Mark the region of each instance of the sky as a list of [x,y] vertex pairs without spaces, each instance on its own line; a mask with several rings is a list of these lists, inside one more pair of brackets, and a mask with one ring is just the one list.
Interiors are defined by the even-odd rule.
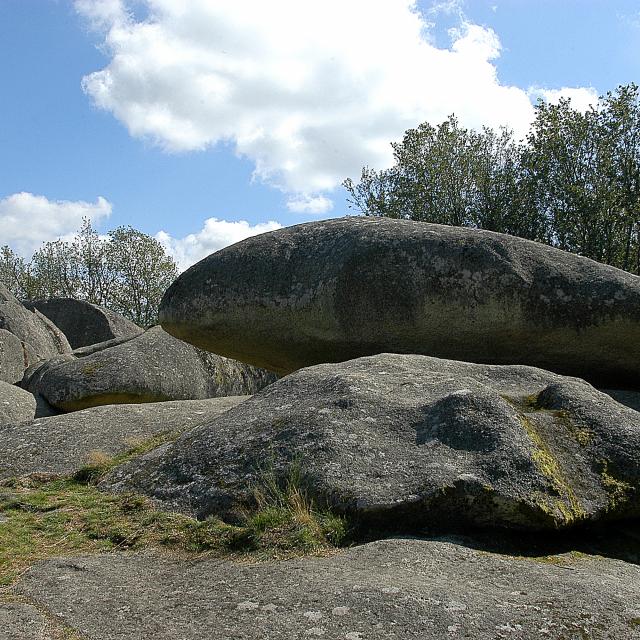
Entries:
[[519,137],[526,134],[537,98],[553,101],[566,95],[581,109],[621,83],[640,82],[640,0],[322,0],[13,0],[0,0],[0,240],[27,258],[42,242],[72,235],[87,216],[101,233],[128,224],[159,239],[183,269],[217,249],[253,234],[303,222],[356,213],[348,208],[342,180],[357,177],[364,165],[381,169],[393,162],[390,143],[424,120],[436,125],[454,112],[466,127],[509,125]]

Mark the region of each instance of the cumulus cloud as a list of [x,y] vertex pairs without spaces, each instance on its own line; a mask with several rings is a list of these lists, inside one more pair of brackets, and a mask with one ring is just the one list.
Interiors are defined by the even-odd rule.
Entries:
[[594,88],[572,88],[566,87],[558,89],[547,89],[538,87],[534,87],[529,89],[528,93],[532,100],[536,100],[540,98],[549,103],[557,104],[561,98],[570,99],[573,107],[578,110],[584,112],[588,110],[591,105],[597,105],[598,99],[598,91]]
[[328,198],[324,196],[316,196],[303,194],[301,195],[292,197],[288,200],[286,205],[289,211],[296,213],[301,213],[317,215],[326,213],[333,208],[333,202]]
[[121,0],[75,0],[76,10],[88,19],[92,27],[96,29],[104,28],[108,28],[112,25],[125,23],[130,17],[129,13],[125,10],[125,6]]
[[12,249],[25,257],[30,257],[43,241],[52,241],[72,234],[80,228],[83,218],[90,218],[94,224],[110,215],[112,208],[110,203],[103,197],[98,197],[95,203],[80,201],[52,201],[43,196],[25,192],[21,192],[0,199],[0,245],[8,244]]
[[181,271],[185,269],[213,252],[251,236],[282,228],[282,225],[274,221],[270,221],[253,225],[244,220],[236,221],[228,221],[215,218],[208,218],[204,223],[203,228],[197,233],[188,235],[182,238],[175,238],[163,231],[158,232],[155,237],[163,245],[165,249],[174,259]]
[[523,136],[534,114],[528,91],[499,82],[494,60],[500,55],[500,39],[491,29],[467,22],[460,12],[460,27],[451,33],[451,47],[439,49],[430,38],[433,14],[460,11],[459,0],[438,2],[424,15],[417,10],[415,0],[328,0],[313,3],[296,0],[189,0],[137,0],[137,18],[126,3],[114,0],[77,0],[76,9],[104,29],[104,48],[111,57],[106,67],[83,78],[83,88],[98,107],[109,111],[128,128],[132,136],[148,138],[173,151],[201,150],[222,142],[254,162],[255,176],[291,194],[289,210],[303,212],[329,210],[328,199],[317,199],[334,188],[346,177],[357,177],[364,164],[380,168],[393,161],[389,142],[400,138],[405,130],[424,121],[439,123],[454,111],[463,125],[472,127],[508,125]]

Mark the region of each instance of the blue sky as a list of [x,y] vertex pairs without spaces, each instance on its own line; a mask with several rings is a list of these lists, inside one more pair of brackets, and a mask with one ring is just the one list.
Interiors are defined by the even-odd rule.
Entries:
[[620,84],[640,81],[640,2],[636,0],[480,0],[433,2],[400,0],[309,3],[289,0],[268,3],[245,0],[192,0],[185,11],[177,0],[0,0],[0,239],[27,255],[41,242],[74,232],[83,215],[91,216],[101,231],[126,223],[160,238],[183,266],[249,233],[348,212],[340,181],[366,164],[379,167],[389,162],[389,142],[425,119],[436,123],[453,111],[469,126],[508,124],[523,134],[531,117],[531,102],[538,96],[556,100],[559,89],[581,104]]

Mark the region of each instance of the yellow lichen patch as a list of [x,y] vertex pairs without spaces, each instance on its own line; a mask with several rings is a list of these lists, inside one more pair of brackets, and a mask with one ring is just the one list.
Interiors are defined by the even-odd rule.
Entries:
[[629,500],[629,494],[634,491],[634,487],[630,484],[624,481],[618,479],[613,476],[609,468],[609,463],[605,460],[601,460],[602,469],[600,473],[603,486],[609,497],[609,510],[614,510]]
[[581,427],[574,423],[571,419],[568,412],[564,410],[559,410],[557,411],[553,411],[553,416],[556,422],[557,423],[563,425],[573,437],[581,446],[585,447],[591,444],[593,439],[593,433],[584,427]]
[[91,376],[98,372],[98,371],[105,366],[105,363],[99,362],[93,362],[85,364],[82,368],[82,372],[84,375]]
[[586,513],[573,489],[563,473],[557,460],[532,422],[525,415],[520,415],[520,420],[534,447],[532,454],[533,460],[540,473],[547,478],[558,497],[554,498],[548,494],[536,493],[536,502],[543,512],[553,518],[557,526],[568,525],[585,518]]

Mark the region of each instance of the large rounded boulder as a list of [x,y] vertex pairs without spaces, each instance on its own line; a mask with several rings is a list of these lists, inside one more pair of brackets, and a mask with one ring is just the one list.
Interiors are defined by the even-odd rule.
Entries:
[[28,369],[22,382],[23,387],[41,396],[52,406],[63,411],[74,411],[96,406],[110,404],[156,402],[171,400],[193,400],[224,396],[237,396],[253,394],[275,380],[275,374],[233,360],[200,350],[168,334],[159,327],[155,327],[132,339],[116,339],[76,350],[71,354],[58,356]]
[[526,530],[556,530],[604,520],[640,517],[640,414],[579,380],[524,366],[480,365],[416,355],[382,354],[338,364],[317,365],[289,375],[208,424],[190,431],[171,445],[120,467],[104,483],[111,490],[144,492],[168,506],[203,518],[213,514],[234,520],[251,507],[257,489],[294,478],[314,500],[350,516],[369,528],[415,533],[426,527],[492,526]]
[[202,348],[285,374],[316,363],[335,362],[383,352],[414,353],[479,363],[531,365],[612,385],[634,387],[640,382],[640,277],[535,242],[492,232],[399,220],[353,217],[300,225],[253,237],[214,253],[184,272],[168,290],[160,307],[161,324],[169,333]]
[[104,342],[116,338],[131,338],[141,334],[144,330],[131,321],[104,307],[84,301],[67,298],[56,298],[48,300],[36,301],[24,304],[27,308],[41,312],[63,331],[73,349]]
[[12,384],[18,382],[22,379],[25,369],[39,360],[32,347],[21,340],[15,335],[5,329],[0,329],[0,380]]
[[[0,330],[4,330],[14,335],[24,346],[22,359],[24,363],[23,370],[36,361],[53,357],[59,354],[70,353],[71,348],[65,335],[53,322],[37,310],[32,311],[26,308],[4,285],[0,284]],[[17,348],[14,340],[12,345],[5,336],[2,341],[9,345],[7,349],[0,351],[0,356],[3,360],[0,364],[0,369],[4,368],[4,357],[15,359]],[[5,356],[8,352],[11,356]]]

